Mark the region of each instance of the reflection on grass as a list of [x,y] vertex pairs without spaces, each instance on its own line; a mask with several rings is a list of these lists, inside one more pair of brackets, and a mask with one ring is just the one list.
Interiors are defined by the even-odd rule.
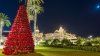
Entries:
[[16,55],[19,56],[44,56],[42,54],[38,53],[32,53],[30,54],[26,54]]
[[45,56],[39,53],[31,53],[29,54],[24,54],[12,55],[4,55],[7,56]]

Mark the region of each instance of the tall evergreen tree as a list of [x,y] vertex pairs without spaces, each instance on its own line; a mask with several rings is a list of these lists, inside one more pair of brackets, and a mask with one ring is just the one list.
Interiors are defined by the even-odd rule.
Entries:
[[18,54],[29,53],[34,51],[33,48],[34,50],[34,45],[32,35],[32,31],[31,31],[27,16],[26,8],[24,4],[22,4],[19,8],[19,9],[15,18],[14,22],[12,26],[11,31],[10,31],[6,41],[3,49],[3,53],[6,55]]

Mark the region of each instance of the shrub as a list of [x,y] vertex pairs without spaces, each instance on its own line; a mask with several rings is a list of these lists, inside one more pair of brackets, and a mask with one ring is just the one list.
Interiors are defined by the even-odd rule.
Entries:
[[44,41],[40,41],[39,44],[41,46],[49,46],[51,42],[51,40],[42,40]]
[[73,43],[69,41],[71,40],[64,39],[61,41],[62,46],[72,46],[73,44]]
[[51,43],[50,45],[53,46],[58,46],[60,43],[59,39],[54,39]]
[[87,41],[82,45],[87,46],[92,46],[92,45],[91,41]]

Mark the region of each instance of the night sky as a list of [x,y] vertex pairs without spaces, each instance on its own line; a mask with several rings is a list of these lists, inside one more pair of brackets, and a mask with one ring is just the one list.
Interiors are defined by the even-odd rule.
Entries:
[[[66,30],[67,31],[71,33],[73,33],[77,35],[83,36],[87,36],[91,35],[96,36],[100,36],[100,11],[99,4],[100,6],[100,0],[44,0],[44,2],[45,2],[43,6],[44,6],[44,12],[39,15],[38,17],[38,21],[37,23],[39,28],[41,32],[47,33],[50,32],[55,32],[53,31],[57,29],[61,26],[64,27]],[[18,8],[19,5],[18,0],[0,0],[0,12],[2,12],[6,13],[9,17],[10,20],[13,24],[13,21],[16,15]],[[11,28],[4,27],[4,30],[8,30]]]

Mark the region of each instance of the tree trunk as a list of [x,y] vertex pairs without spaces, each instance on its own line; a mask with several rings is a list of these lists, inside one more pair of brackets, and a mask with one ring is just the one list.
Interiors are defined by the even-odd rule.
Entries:
[[34,36],[36,36],[36,32],[37,20],[37,14],[35,14],[34,19]]
[[1,20],[0,27],[0,38],[1,36],[0,40],[0,44],[1,46],[2,38],[2,22]]
[[34,42],[36,46],[36,28],[37,24],[36,26],[37,22],[37,14],[35,12],[34,19],[34,36],[33,34],[34,38]]

